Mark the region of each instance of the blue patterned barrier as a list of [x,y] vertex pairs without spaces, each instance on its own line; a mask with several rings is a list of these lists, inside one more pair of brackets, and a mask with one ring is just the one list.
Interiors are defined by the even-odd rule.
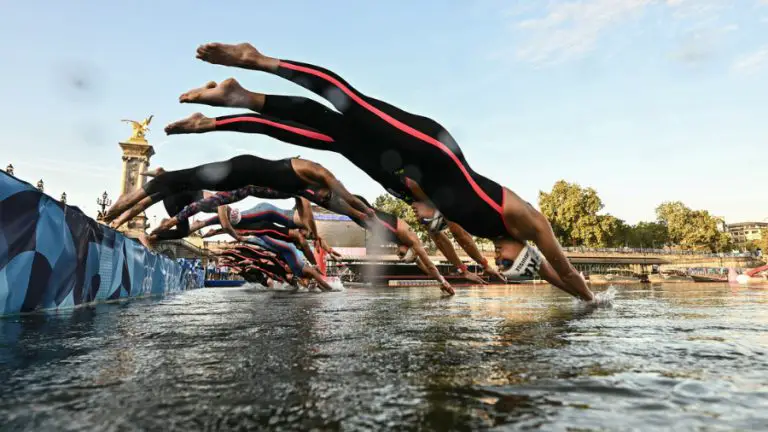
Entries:
[[202,275],[188,262],[175,260],[150,252],[139,243],[89,218],[78,208],[65,205],[40,192],[31,185],[0,171],[0,315],[47,309],[71,308],[89,303],[150,295],[159,295],[202,287]]

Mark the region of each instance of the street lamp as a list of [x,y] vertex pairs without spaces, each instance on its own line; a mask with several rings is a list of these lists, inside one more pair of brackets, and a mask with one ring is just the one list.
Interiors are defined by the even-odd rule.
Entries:
[[96,203],[101,207],[101,211],[98,212],[97,216],[97,220],[102,220],[105,214],[105,208],[111,205],[112,203],[111,198],[110,200],[106,191],[104,191],[104,192],[101,197],[102,198],[97,198]]
[[66,204],[67,200],[67,196],[66,192],[62,192],[60,200],[63,204]]
[[44,183],[42,179],[40,179],[37,183],[37,188],[40,192],[44,192]]
[[12,176],[14,176],[14,168],[12,164],[9,164],[6,168],[6,173]]

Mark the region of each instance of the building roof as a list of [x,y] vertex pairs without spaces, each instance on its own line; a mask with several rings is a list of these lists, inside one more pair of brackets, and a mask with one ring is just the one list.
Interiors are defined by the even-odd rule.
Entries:
[[752,222],[743,222],[728,224],[727,225],[728,228],[736,228],[750,226],[755,226],[763,228],[768,228],[768,222],[761,222],[756,221]]

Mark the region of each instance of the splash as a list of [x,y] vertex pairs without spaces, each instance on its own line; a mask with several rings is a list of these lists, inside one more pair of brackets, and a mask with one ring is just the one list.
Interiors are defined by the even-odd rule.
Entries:
[[583,306],[589,308],[596,308],[600,307],[605,308],[610,308],[614,305],[614,301],[617,293],[616,287],[610,285],[607,290],[600,292],[595,293],[595,297],[593,301],[588,302],[578,299],[574,299],[573,302],[578,306]]
[[346,290],[343,284],[339,278],[328,278],[328,281],[327,281],[332,288],[332,292],[342,292],[346,291]]
[[610,287],[606,290],[595,294],[595,299],[589,303],[599,307],[612,307],[617,293],[616,287],[612,286],[608,286]]

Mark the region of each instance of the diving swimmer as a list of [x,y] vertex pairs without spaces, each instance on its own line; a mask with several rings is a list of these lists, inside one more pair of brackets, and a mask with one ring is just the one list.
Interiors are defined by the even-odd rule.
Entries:
[[[233,131],[264,134],[284,142],[314,149],[334,151],[342,155],[380,184],[392,195],[412,205],[420,216],[419,221],[427,227],[429,234],[441,252],[457,267],[462,275],[469,276],[466,265],[462,264],[451,242],[443,232],[447,227],[461,247],[493,277],[503,280],[502,276],[488,262],[479,250],[470,234],[457,224],[444,219],[428,202],[415,200],[406,187],[407,181],[402,175],[390,172],[387,168],[389,159],[400,157],[389,147],[378,149],[369,142],[363,143],[342,115],[308,98],[259,94],[250,92],[241,87],[234,79],[228,79],[219,84],[212,82],[201,89],[192,90],[181,96],[180,101],[220,106],[240,107],[262,112],[258,114],[229,115],[212,119],[196,114],[189,118],[169,125],[166,130],[169,134],[200,133],[211,131]],[[485,283],[483,279],[477,278],[476,282]]]
[[[197,57],[210,63],[268,72],[293,82],[327,99],[343,116],[347,129],[358,135],[354,142],[366,143],[377,149],[387,148],[393,151],[391,158],[387,160],[386,170],[394,175],[400,174],[413,182],[407,187],[416,199],[431,202],[447,219],[456,223],[473,235],[492,239],[495,243],[502,274],[509,276],[538,271],[550,282],[573,295],[587,301],[595,299],[584,280],[567,259],[546,218],[532,206],[510,190],[474,171],[467,162],[458,144],[443,126],[430,118],[409,113],[389,104],[362,94],[339,76],[329,70],[309,64],[279,59],[264,55],[247,43],[235,45],[210,43],[198,47]],[[202,125],[204,116],[197,114],[186,121],[196,124],[198,129],[215,128],[217,123]],[[525,244],[525,240],[534,242],[546,258],[546,262],[536,249]],[[175,123],[167,128],[168,133],[173,133]]]
[[187,169],[172,171],[164,171],[135,191],[123,194],[107,212],[104,219],[113,228],[117,228],[149,207],[154,203],[167,197],[184,191],[207,190],[223,191],[236,189],[251,184],[266,186],[279,191],[292,193],[313,185],[327,188],[347,202],[358,218],[367,219],[369,209],[352,195],[333,174],[319,164],[298,158],[290,158],[279,160],[270,160],[251,155],[241,155],[228,160],[201,165]]

